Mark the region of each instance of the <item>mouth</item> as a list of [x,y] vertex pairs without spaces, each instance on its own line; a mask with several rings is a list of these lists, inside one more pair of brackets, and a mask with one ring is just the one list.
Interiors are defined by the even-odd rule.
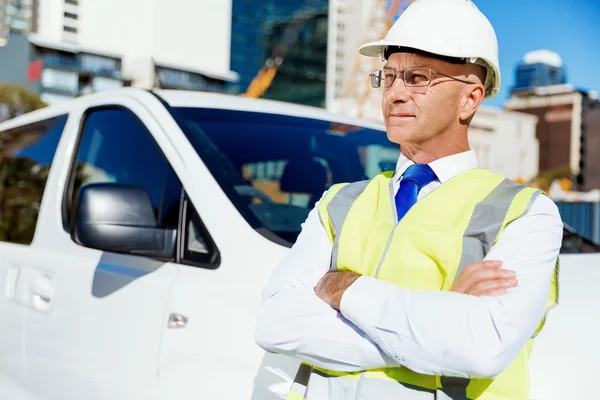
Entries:
[[389,113],[390,117],[397,118],[413,118],[414,116],[413,114],[398,112],[400,113]]

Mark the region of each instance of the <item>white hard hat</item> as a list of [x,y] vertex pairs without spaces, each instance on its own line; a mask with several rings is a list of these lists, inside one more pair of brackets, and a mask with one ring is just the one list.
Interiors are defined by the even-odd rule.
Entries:
[[462,59],[466,62],[483,65],[488,70],[485,84],[486,92],[486,98],[491,98],[499,92],[501,79],[498,58],[498,43],[496,34],[490,22],[470,0],[415,0],[400,16],[382,40],[365,44],[360,47],[359,53],[371,57],[384,57],[386,49],[390,47],[398,47],[418,50],[433,55],[449,57],[453,59]]

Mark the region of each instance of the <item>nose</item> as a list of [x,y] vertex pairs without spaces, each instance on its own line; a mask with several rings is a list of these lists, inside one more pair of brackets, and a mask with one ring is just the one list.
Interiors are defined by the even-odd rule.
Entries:
[[400,103],[406,103],[410,97],[410,93],[404,82],[402,75],[398,73],[398,75],[390,87],[385,89],[384,95],[384,99],[389,103],[393,104]]

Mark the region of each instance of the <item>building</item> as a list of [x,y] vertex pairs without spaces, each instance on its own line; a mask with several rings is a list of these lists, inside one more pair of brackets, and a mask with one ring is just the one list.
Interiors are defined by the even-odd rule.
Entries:
[[534,87],[550,86],[564,84],[567,82],[566,73],[560,55],[554,52],[547,50],[538,50],[526,53],[523,59],[523,63],[516,68],[516,81],[515,86],[510,90],[514,94],[518,94],[519,92],[526,91]]
[[230,67],[231,0],[205,0],[201,2],[186,0],[113,0],[91,1],[65,0],[45,0],[40,3],[39,35],[52,42],[73,42],[84,48],[94,49],[101,53],[121,54],[123,64],[123,73],[132,79],[133,85],[146,88],[161,87],[213,91],[225,91],[228,83],[237,81],[238,75]]
[[36,29],[38,0],[8,0],[6,3],[6,19],[9,29],[16,32],[28,33]]
[[329,24],[329,39],[327,89],[327,107],[331,109],[336,99],[343,97],[346,84],[358,58],[358,49],[364,40],[366,27],[369,22],[369,13],[377,11],[372,8],[380,4],[375,0],[354,1],[350,0],[331,0],[329,10],[330,17]]
[[231,49],[231,69],[239,73],[240,78],[232,91],[243,94],[270,56],[281,57],[283,61],[268,89],[262,97],[272,99],[316,106],[325,106],[325,91],[327,64],[328,13],[328,0],[232,0]]
[[368,75],[384,65],[381,59],[362,56],[358,52],[360,46],[364,43],[381,40],[385,35],[389,27],[414,0],[331,0],[330,5],[329,42],[327,76],[327,109],[360,118],[375,119],[380,119],[381,115],[378,92],[371,90]]
[[[66,60],[75,70],[84,71],[92,64],[105,71],[112,70],[110,77],[143,88],[161,88],[225,92],[230,84],[237,81],[238,75],[230,69],[231,2],[227,0],[205,0],[201,2],[186,0],[113,0],[91,1],[67,0],[8,0],[13,4],[23,4],[21,8],[7,7],[5,11],[22,17],[31,16],[28,27],[22,27],[21,32],[35,49],[50,49],[61,56],[61,64]],[[115,81],[96,83],[92,90],[113,86]],[[23,49],[19,52],[29,54],[28,46],[21,40],[16,40]],[[70,74],[69,83],[72,89],[75,78]],[[0,80],[7,79],[7,74],[0,73]],[[54,96],[52,101],[59,101],[59,97]],[[3,65],[0,69],[12,69]],[[10,82],[21,83],[20,79]],[[24,54],[23,59],[30,57]]]
[[76,45],[65,43],[60,44],[44,41],[32,35],[27,37],[20,33],[12,32],[6,46],[0,49],[0,58],[11,60],[7,63],[0,63],[0,82],[17,83],[40,95],[41,99],[48,104],[51,104],[71,99],[83,94],[129,85],[130,81],[121,73],[121,65],[122,61],[119,55],[104,53],[88,50]]
[[18,32],[26,35],[37,28],[38,4],[39,0],[4,0],[0,2],[0,47],[5,46],[10,36],[10,32]]
[[510,179],[528,181],[538,174],[539,145],[536,136],[537,117],[517,112],[507,111],[482,105],[475,115],[469,129],[469,143],[471,148],[475,150],[479,166],[506,177]]
[[514,93],[504,106],[508,110],[513,110],[533,115],[539,118],[536,134],[540,147],[539,168],[540,172],[555,170],[561,168],[570,170],[571,175],[575,178],[574,190],[589,191],[600,187],[600,103],[597,99],[595,93],[567,84],[560,85],[536,87]]

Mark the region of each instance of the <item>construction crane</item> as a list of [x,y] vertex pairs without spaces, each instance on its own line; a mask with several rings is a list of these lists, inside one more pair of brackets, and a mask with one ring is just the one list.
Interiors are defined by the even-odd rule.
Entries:
[[[375,70],[380,68],[380,59],[375,57],[370,58],[357,54],[351,72],[347,75],[342,94],[334,101],[333,110],[355,117],[381,121],[381,92],[371,88],[368,75]],[[414,0],[374,0],[370,12],[365,34],[362,39],[362,43],[373,42],[382,39],[398,17]]]
[[282,38],[277,44],[259,72],[249,85],[245,93],[240,94],[244,97],[257,98],[262,96],[270,87],[279,69],[285,58],[298,39],[306,25],[313,17],[321,13],[316,7],[317,0],[308,0],[305,4],[294,16],[291,21],[286,27]]

